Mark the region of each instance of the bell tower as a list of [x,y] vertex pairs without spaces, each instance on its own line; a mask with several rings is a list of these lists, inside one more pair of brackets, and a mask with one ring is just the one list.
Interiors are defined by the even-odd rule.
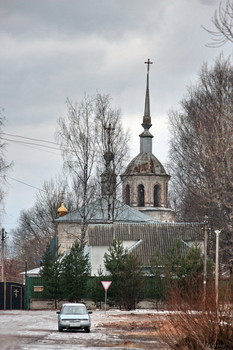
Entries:
[[146,88],[144,114],[142,123],[143,131],[139,136],[140,138],[140,153],[130,162],[125,171],[121,176],[122,182],[122,192],[123,201],[128,205],[144,213],[153,217],[159,221],[164,222],[174,222],[174,213],[168,206],[168,184],[170,177],[166,172],[163,166],[157,158],[152,154],[152,144],[153,136],[150,132],[151,125],[150,106],[149,75],[150,67],[152,63],[149,58],[145,63],[147,66],[147,71]]

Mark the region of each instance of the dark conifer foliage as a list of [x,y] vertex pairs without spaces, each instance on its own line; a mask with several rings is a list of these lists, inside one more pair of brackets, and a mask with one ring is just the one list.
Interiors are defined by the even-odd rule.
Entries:
[[114,300],[120,307],[122,306],[128,310],[134,309],[136,303],[140,298],[144,285],[144,279],[142,269],[140,266],[141,265],[138,259],[134,255],[124,248],[121,241],[115,240],[108,250],[104,257],[104,261],[106,269],[110,272],[112,281],[111,290],[114,296]]
[[61,294],[60,281],[61,271],[62,255],[58,253],[58,249],[56,248],[51,249],[50,245],[48,245],[42,260],[42,267],[40,275],[43,278],[44,288],[45,297],[57,300],[59,299]]
[[79,241],[76,241],[70,250],[70,252],[66,255],[64,257],[62,264],[61,284],[64,297],[72,302],[76,302],[80,301],[82,297],[84,297],[87,282],[87,278],[90,274],[90,268],[88,256],[84,254],[84,251]]

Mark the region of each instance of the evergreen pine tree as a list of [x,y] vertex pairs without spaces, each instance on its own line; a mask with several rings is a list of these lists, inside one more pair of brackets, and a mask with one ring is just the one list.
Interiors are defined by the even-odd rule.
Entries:
[[47,298],[51,298],[56,300],[60,298],[61,294],[60,285],[61,263],[62,255],[58,253],[58,248],[50,249],[52,248],[48,245],[42,260],[42,268],[40,274],[43,279],[44,283],[44,291],[45,295]]
[[87,279],[90,274],[90,268],[89,259],[88,255],[84,255],[84,250],[80,243],[77,240],[72,247],[69,253],[64,257],[62,265],[62,273],[61,277],[62,289],[64,294],[64,298],[72,302],[76,302],[80,300],[84,295],[87,283]]
[[[155,284],[156,282],[155,289],[157,289],[159,283],[162,294],[158,296],[160,299],[167,298],[176,287],[180,289],[184,295],[194,289],[198,295],[203,291],[203,281],[204,259],[202,251],[199,245],[195,244],[191,246],[185,251],[181,250],[183,243],[179,241],[172,248],[168,250],[165,256],[161,256],[158,252],[153,258],[151,264],[152,267],[151,271],[154,276]],[[211,275],[212,265],[211,261],[208,261],[208,275]]]
[[105,253],[104,260],[106,269],[111,273],[111,277],[112,281],[111,290],[114,295],[114,299],[120,306],[124,306],[128,310],[133,309],[142,292],[144,284],[144,279],[141,264],[138,260],[133,254],[128,252],[128,250],[124,248],[121,241],[115,240],[108,250],[108,253]]

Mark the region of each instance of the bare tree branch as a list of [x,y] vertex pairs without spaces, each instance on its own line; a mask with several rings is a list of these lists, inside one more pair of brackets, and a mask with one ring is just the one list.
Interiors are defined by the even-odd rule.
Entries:
[[212,37],[212,42],[206,45],[213,48],[224,46],[223,45],[228,42],[232,42],[233,44],[233,4],[232,0],[227,0],[225,7],[222,2],[220,2],[219,9],[215,11],[214,17],[212,18],[212,22],[215,26],[215,30],[211,30],[204,27],[203,27]]
[[[5,148],[6,144],[2,141],[1,133],[2,135],[2,127],[4,126],[4,122],[5,118],[1,116],[3,109],[0,109],[0,180],[1,184],[0,189],[0,206],[2,209],[3,211],[4,207],[4,199],[6,192],[4,186],[5,184],[6,186],[6,177],[7,173],[12,166],[12,163],[8,163],[6,159],[6,152]],[[1,213],[1,209],[0,211]]]
[[211,68],[204,64],[199,75],[199,80],[197,84],[189,88],[186,97],[181,101],[182,112],[174,111],[170,111],[170,122],[172,135],[170,152],[171,168],[175,193],[176,204],[180,213],[180,218],[187,221],[194,220],[199,220],[205,213],[209,214],[213,224],[218,227],[222,228],[233,237],[233,203],[232,199],[233,189],[233,96],[233,67],[229,60],[226,60],[220,57]]
[[[127,144],[128,138],[128,133],[124,133],[121,123],[119,110],[112,109],[110,103],[111,99],[109,95],[102,95],[98,93],[96,96],[92,97],[85,96],[83,100],[78,104],[67,100],[68,112],[67,118],[61,118],[59,121],[59,128],[56,135],[59,143],[63,152],[64,165],[72,179],[73,187],[77,202],[76,208],[82,219],[80,243],[84,245],[86,238],[86,234],[89,220],[91,216],[89,203],[101,195],[100,175],[105,171],[105,164],[104,155],[108,149],[114,154],[114,165],[113,173],[116,174],[120,171],[127,156],[128,150]],[[107,136],[107,127],[111,126],[111,133]]]
[[57,210],[60,206],[62,200],[61,196],[61,192],[66,192],[66,206],[69,211],[73,209],[72,197],[69,193],[68,186],[62,177],[58,177],[49,181],[45,181],[41,190],[36,193],[36,201],[33,207],[30,209],[22,211],[20,215],[18,227],[13,232],[13,237],[15,256],[24,261],[28,261],[29,268],[32,268],[38,265],[45,251],[47,244],[51,241],[55,234],[55,228],[53,220],[57,218]]

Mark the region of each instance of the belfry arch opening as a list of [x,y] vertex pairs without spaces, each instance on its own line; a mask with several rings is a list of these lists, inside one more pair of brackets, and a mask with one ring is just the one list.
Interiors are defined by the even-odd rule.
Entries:
[[159,185],[155,185],[154,188],[154,207],[160,207],[161,205],[161,190]]
[[125,190],[125,203],[130,206],[130,186],[131,185],[127,184]]
[[138,206],[140,207],[144,207],[145,205],[145,196],[144,185],[140,184],[138,187]]

